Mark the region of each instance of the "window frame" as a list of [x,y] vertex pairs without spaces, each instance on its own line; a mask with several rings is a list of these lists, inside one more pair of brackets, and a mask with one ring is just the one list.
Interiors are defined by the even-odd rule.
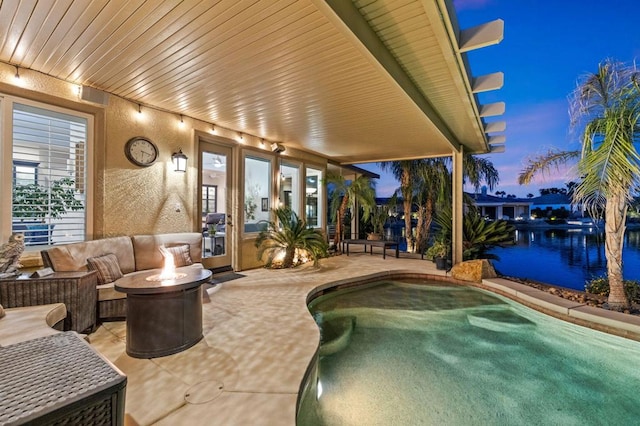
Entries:
[[207,213],[212,213],[217,212],[218,198],[218,185],[202,184],[202,193],[204,194],[206,187],[206,192],[207,196],[206,198],[208,206],[212,198],[209,197],[210,191],[212,188],[214,193],[213,204],[213,210],[209,211],[205,211],[205,205],[204,207],[205,198],[203,197],[201,201],[203,204],[201,209],[202,211],[203,217],[205,217]]
[[[13,163],[13,167],[12,184],[15,183],[17,184],[18,177],[18,172],[17,167],[27,167],[33,169],[33,179],[27,184],[34,184],[38,182],[38,169],[40,162],[27,161],[21,160],[15,160],[15,159],[11,162]],[[20,185],[24,185],[27,183],[20,183]]]
[[[292,210],[297,214],[299,218],[303,218],[304,204],[305,200],[304,195],[304,184],[303,173],[305,169],[303,164],[304,163],[287,158],[280,158],[278,163],[277,180],[278,184],[277,189],[278,206],[285,206],[286,204],[285,199],[281,198],[288,192],[293,201],[294,197],[298,197],[298,208]],[[281,179],[283,166],[290,168],[297,169],[298,177],[297,176],[298,182],[297,188],[292,186],[291,191],[282,191],[282,181]]]
[[309,221],[307,213],[307,181],[309,169],[319,172],[317,187],[317,206],[316,204],[318,222],[316,225],[308,225],[315,229],[324,230],[326,225],[326,214],[328,207],[327,202],[326,185],[325,181],[327,172],[326,166],[324,166],[313,164],[304,164],[302,180],[304,182],[303,187],[303,212],[305,221],[309,224]]
[[[269,163],[269,185],[267,191],[267,197],[260,197],[256,202],[257,208],[256,212],[262,212],[262,198],[267,198],[267,206],[270,211],[274,206],[276,188],[279,188],[276,183],[276,173],[279,173],[279,167],[276,167],[276,157],[259,151],[248,149],[243,149],[241,156],[241,188],[239,200],[239,217],[241,225],[240,228],[243,239],[255,239],[260,231],[247,231],[244,208],[246,197],[247,171],[246,162],[247,158]],[[270,212],[267,220],[272,220]]]
[[[0,204],[12,207],[12,194],[14,174],[13,157],[13,120],[14,104],[20,104],[57,113],[74,116],[86,120],[86,134],[84,160],[84,188],[85,192],[84,207],[84,240],[90,239],[93,234],[94,184],[94,154],[95,126],[96,118],[93,114],[78,110],[49,103],[45,103],[6,94],[0,92],[0,170]],[[3,241],[8,239],[11,234],[13,225],[13,213],[11,207],[0,211],[0,237]],[[26,247],[25,251],[34,250],[38,251],[47,247],[45,244],[32,247]]]

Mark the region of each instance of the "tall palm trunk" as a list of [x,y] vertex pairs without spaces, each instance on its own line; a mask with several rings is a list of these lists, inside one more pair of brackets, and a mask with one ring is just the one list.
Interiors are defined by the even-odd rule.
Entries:
[[291,246],[287,246],[285,250],[285,255],[282,262],[282,267],[284,268],[288,268],[292,267],[294,262],[296,248],[292,244]]
[[607,198],[605,209],[605,253],[607,260],[607,269],[610,291],[608,299],[609,309],[621,311],[629,307],[629,302],[625,292],[622,271],[622,261],[623,241],[625,230],[625,224],[627,205],[625,198],[622,194],[616,194]]
[[423,253],[429,240],[430,233],[430,229],[433,219],[433,200],[429,197],[423,205],[419,206],[418,213],[418,218],[415,247],[416,245],[416,252]]
[[343,223],[349,201],[349,196],[345,194],[342,199],[338,211],[336,223],[336,232],[334,238],[334,244],[337,251],[340,251],[339,243],[343,238]]
[[418,222],[416,227],[415,246],[415,253],[423,253],[426,249],[430,234],[430,229],[433,219],[433,213],[431,205],[431,200],[428,200],[424,205],[420,205],[418,209]]
[[411,218],[412,212],[412,187],[410,181],[410,174],[407,169],[403,169],[401,177],[401,186],[403,194],[403,205],[405,225],[405,236],[407,248],[407,252],[411,253],[415,253],[414,239],[413,239]]
[[417,219],[416,228],[414,252],[418,253],[422,250],[424,250],[424,237],[423,239],[424,234],[423,229],[424,225],[425,205],[418,205],[417,212]]

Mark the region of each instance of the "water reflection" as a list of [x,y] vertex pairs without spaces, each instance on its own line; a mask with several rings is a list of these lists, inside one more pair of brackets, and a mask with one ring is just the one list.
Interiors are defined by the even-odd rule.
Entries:
[[[606,275],[606,264],[604,236],[603,231],[595,228],[585,229],[521,229],[516,231],[514,247],[496,248],[492,252],[500,257],[500,261],[494,261],[494,265],[499,272],[504,275],[531,279],[556,285],[583,290],[585,282],[593,277]],[[625,246],[623,254],[623,270],[625,278],[640,280],[640,229],[627,230],[625,237]]]

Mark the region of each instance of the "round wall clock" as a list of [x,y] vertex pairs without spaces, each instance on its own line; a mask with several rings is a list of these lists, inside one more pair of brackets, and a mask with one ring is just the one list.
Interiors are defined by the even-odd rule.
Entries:
[[152,165],[158,158],[159,152],[157,146],[147,138],[141,137],[135,137],[126,142],[125,148],[125,154],[129,161],[138,166],[145,167]]

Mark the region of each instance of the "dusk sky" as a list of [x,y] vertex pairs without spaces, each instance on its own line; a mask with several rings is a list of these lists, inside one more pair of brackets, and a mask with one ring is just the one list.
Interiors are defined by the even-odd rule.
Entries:
[[[539,178],[531,185],[519,186],[516,179],[528,159],[544,153],[553,148],[577,150],[580,146],[577,135],[571,134],[569,129],[568,98],[581,76],[597,71],[598,64],[608,57],[628,64],[640,59],[640,31],[638,0],[454,0],[460,27],[464,29],[500,18],[505,21],[504,38],[500,44],[469,52],[468,57],[473,77],[502,70],[505,82],[501,90],[479,94],[480,104],[502,101],[506,102],[506,113],[500,117],[488,117],[486,122],[506,120],[506,153],[486,155],[500,172],[500,184],[490,194],[500,190],[524,198],[529,193],[539,195],[539,188],[561,187],[575,176],[565,169]],[[399,185],[392,175],[381,172],[376,164],[359,165],[380,174],[381,178],[377,183],[377,196],[390,196]]]

